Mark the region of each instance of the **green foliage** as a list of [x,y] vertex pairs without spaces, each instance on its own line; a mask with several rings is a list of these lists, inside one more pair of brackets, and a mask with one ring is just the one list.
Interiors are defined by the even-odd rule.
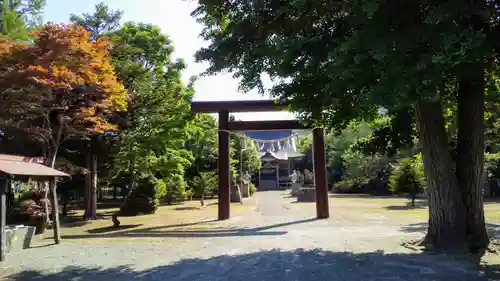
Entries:
[[486,172],[487,172],[489,177],[494,178],[500,178],[500,153],[485,153],[485,164],[484,168]]
[[[251,141],[239,136],[231,135],[231,163],[234,174],[240,176],[240,170],[242,167],[244,175],[246,173],[252,174],[258,172],[261,166],[261,162],[260,155],[258,148],[252,145]],[[244,165],[240,166],[241,160],[243,160],[243,164]]]
[[335,184],[336,189],[341,193],[357,193],[359,192],[359,188],[361,184],[362,183],[355,180],[349,179],[345,179],[340,181],[339,181],[336,183]]
[[195,195],[203,200],[205,196],[215,194],[218,188],[218,177],[216,173],[212,172],[203,172],[198,176],[197,176],[192,180],[191,184],[195,189],[196,192]]
[[188,135],[185,144],[185,148],[190,151],[193,155],[194,160],[188,168],[185,177],[187,181],[192,181],[194,177],[199,176],[201,172],[217,170],[217,154],[218,146],[217,139],[218,131],[215,118],[208,114],[199,114],[188,124]]
[[29,32],[39,26],[41,22],[41,12],[45,4],[45,0],[0,0],[0,38],[6,38],[12,40],[17,40],[24,41],[30,38]]
[[194,195],[195,195],[195,191],[192,189],[187,189],[186,192],[186,200],[187,200],[191,201]]
[[167,185],[166,200],[168,204],[185,200],[187,196],[186,191],[187,184],[186,183],[183,176],[178,174],[173,174],[167,181]]
[[250,183],[249,188],[249,195],[251,196],[257,192],[257,190],[256,186],[252,183]]
[[[385,169],[388,166],[389,160],[387,157],[379,155],[365,155],[358,151],[350,151],[343,156],[345,169],[344,174],[343,181],[346,181],[353,186],[358,187],[364,184],[367,184],[370,180],[378,177],[379,173]],[[340,185],[348,186],[345,182]]]
[[120,209],[121,214],[127,216],[133,216],[141,214],[154,214],[159,206],[159,199],[165,195],[167,191],[167,187],[163,181],[158,179],[150,174],[142,174],[138,177],[137,186],[132,189]]
[[297,151],[304,154],[308,152],[312,147],[312,137],[309,135],[305,137],[299,137],[298,140],[297,147]]
[[[366,151],[360,148],[360,142],[370,138],[375,131],[389,123],[391,119],[390,117],[381,115],[371,122],[352,122],[345,128],[337,133],[333,132],[325,135],[325,149],[329,178],[329,182],[334,182],[341,181],[334,185],[342,191],[349,192],[359,191],[358,187],[367,183],[372,179],[377,176],[378,171],[386,167],[383,164],[388,162],[387,158],[375,153],[367,155]],[[306,138],[302,138],[299,142],[300,151],[306,154],[303,162],[305,167],[312,167],[312,142],[310,137]]]
[[14,184],[15,187],[13,191],[14,199],[22,198],[25,197],[25,194],[31,194],[37,187],[37,182],[35,181],[29,180],[28,182],[20,181],[15,181]]
[[[464,70],[468,64],[492,56],[492,46],[498,46],[494,35],[497,29],[496,4],[486,5],[477,5],[472,2],[455,1],[441,2],[415,1],[410,4],[405,2],[355,1],[345,1],[333,4],[327,1],[285,1],[265,0],[249,4],[245,0],[228,1],[198,1],[199,7],[193,14],[205,27],[201,35],[211,44],[197,53],[197,60],[210,62],[209,74],[230,70],[241,80],[241,87],[245,90],[257,88],[264,92],[262,74],[269,74],[276,82],[270,91],[276,98],[291,101],[293,108],[299,111],[302,118],[336,128],[346,127],[353,119],[367,119],[376,115],[380,107],[388,109],[401,109],[413,105],[416,100],[453,97],[453,76]],[[474,19],[482,23],[472,26],[469,20],[472,15],[481,15]],[[491,29],[478,27],[482,24],[496,27]]]
[[388,187],[389,190],[394,193],[404,193],[408,195],[411,201],[411,205],[414,206],[416,196],[424,192],[424,175],[423,171],[421,167],[421,163],[418,158],[411,157],[407,158],[400,159],[398,165],[392,170],[389,178]]
[[[193,153],[185,148],[185,140],[189,135],[189,124],[191,117],[189,106],[193,93],[192,85],[184,86],[181,80],[181,72],[185,67],[182,61],[174,61],[170,58],[174,49],[168,36],[164,35],[158,27],[152,25],[127,23],[118,30],[108,35],[113,41],[115,45],[112,51],[112,55],[118,76],[127,88],[129,93],[130,105],[126,115],[120,118],[126,120],[126,129],[121,132],[121,140],[117,160],[117,169],[127,171],[132,174],[143,172],[152,172],[161,177],[171,179],[184,175],[185,167],[189,166],[193,160]],[[178,188],[183,188],[185,184],[180,184]]]
[[[350,149],[361,151],[358,147],[361,140],[368,139],[370,135],[380,127],[386,124],[390,118],[382,116],[371,122],[352,122],[344,129],[339,132],[331,132],[325,136],[325,147],[326,161],[329,179],[329,182],[335,182],[340,180],[342,172],[345,170],[344,163],[345,162],[344,155],[348,154]],[[312,140],[311,136],[303,138],[299,138],[298,150],[306,155],[305,156],[298,166],[299,169],[312,169],[313,165],[312,148]]]
[[95,7],[93,14],[85,13],[81,16],[79,15],[71,14],[70,21],[75,24],[83,26],[86,30],[90,32],[92,40],[96,40],[97,38],[107,34],[108,33],[114,31],[120,27],[120,20],[122,19],[123,13],[122,11],[114,11],[110,9],[106,4],[102,3],[98,3]]
[[375,121],[370,124],[372,131],[369,136],[362,138],[358,138],[353,146],[353,149],[358,150],[365,154],[374,155],[378,153],[392,157],[402,152],[405,153],[410,153],[416,142],[416,130],[413,119],[414,113],[411,109],[406,109],[394,112],[390,115],[386,115],[375,119]]

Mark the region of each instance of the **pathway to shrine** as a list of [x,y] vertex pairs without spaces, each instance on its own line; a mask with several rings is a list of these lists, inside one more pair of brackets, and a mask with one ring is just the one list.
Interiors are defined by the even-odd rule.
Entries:
[[[217,209],[209,207],[197,213],[197,217],[177,224],[152,227],[144,225],[109,233],[88,229],[89,235],[72,235],[70,229],[61,228],[64,240],[62,245],[43,247],[27,250],[21,254],[10,256],[6,263],[0,265],[0,280],[35,280],[39,281],[60,280],[99,281],[118,280],[123,281],[138,280],[199,281],[229,280],[233,281],[268,280],[276,281],[377,280],[417,280],[421,281],[440,280],[468,281],[485,280],[471,265],[442,257],[416,253],[399,246],[399,241],[418,237],[425,228],[425,209],[415,215],[403,215],[404,211],[388,211],[386,207],[395,201],[331,196],[330,201],[330,219],[322,220],[316,219],[315,203],[295,203],[295,198],[289,197],[289,191],[258,192],[254,197],[247,199],[240,209],[235,204],[231,219],[217,222]],[[140,217],[124,219],[124,225],[137,221]],[[182,210],[178,214],[190,214],[191,210]],[[194,206],[199,202],[189,202],[185,207]],[[398,199],[399,204],[406,199]]]

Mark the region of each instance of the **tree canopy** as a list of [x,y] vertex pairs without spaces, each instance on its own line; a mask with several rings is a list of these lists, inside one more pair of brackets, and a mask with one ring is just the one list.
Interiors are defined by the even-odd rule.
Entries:
[[[274,82],[268,93],[281,100],[291,102],[292,108],[298,111],[302,119],[336,129],[343,128],[356,119],[373,120],[382,108],[392,113],[410,109],[414,110],[423,155],[430,200],[430,217],[428,233],[422,244],[442,249],[481,252],[487,247],[488,241],[480,192],[483,176],[484,142],[484,112],[485,90],[490,89],[496,73],[499,41],[495,35],[498,31],[498,3],[494,1],[414,1],[410,3],[398,1],[279,1],[275,0],[253,1],[201,1],[193,14],[205,27],[200,35],[211,43],[197,52],[197,60],[211,63],[207,73],[212,74],[228,70],[241,80],[241,87],[246,90],[257,88],[264,93],[263,75],[269,75]],[[456,130],[456,149],[450,149],[448,138],[452,129]],[[446,127],[446,112],[452,112],[456,126]]]
[[173,61],[171,57],[173,46],[168,36],[162,34],[158,27],[151,25],[143,24],[127,23],[118,30],[107,35],[115,44],[112,54],[118,75],[128,90],[128,97],[130,103],[127,113],[128,128],[123,132],[122,139],[125,143],[121,147],[120,155],[126,158],[121,158],[121,163],[125,163],[124,160],[133,158],[135,169],[153,171],[164,178],[174,174],[183,174],[185,166],[191,162],[191,153],[184,149],[184,139],[187,135],[187,126],[190,119],[189,106],[193,93],[192,85],[185,86],[181,80],[181,72],[185,67],[182,61]]
[[106,4],[102,3],[98,3],[95,7],[93,14],[88,13],[84,13],[81,15],[71,14],[70,21],[75,24],[84,27],[91,35],[91,39],[95,40],[99,37],[116,30],[120,27],[120,21],[123,15],[123,12],[118,10],[118,11],[111,10]]
[[42,146],[48,149],[48,156],[54,157],[62,140],[70,137],[86,135],[92,132],[102,133],[116,127],[107,121],[106,114],[126,109],[126,92],[122,84],[117,81],[114,70],[111,64],[109,50],[110,46],[109,41],[101,40],[89,42],[89,33],[81,27],[50,24],[35,32],[33,44],[22,43],[6,40],[0,41],[0,89],[2,89],[0,117],[2,128],[6,130],[18,130],[38,140]]

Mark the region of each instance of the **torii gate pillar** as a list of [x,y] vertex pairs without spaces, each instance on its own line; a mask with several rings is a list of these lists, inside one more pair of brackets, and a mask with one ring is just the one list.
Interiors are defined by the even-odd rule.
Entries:
[[219,179],[218,202],[218,220],[226,220],[230,218],[230,171],[230,145],[228,128],[229,120],[229,112],[226,110],[221,110],[218,117],[219,127],[218,139],[219,143],[218,175]]
[[323,128],[313,128],[313,150],[315,181],[316,197],[316,201],[317,219],[325,219],[329,217],[328,187],[327,176],[325,153],[324,132]]
[[[263,121],[239,121],[229,122],[229,112],[257,112],[283,110],[288,108],[287,104],[263,100],[255,100],[251,101],[220,101],[192,102],[191,109],[193,113],[218,113],[219,131],[219,149],[218,172],[219,181],[218,200],[218,220],[226,220],[230,218],[230,186],[231,182],[230,175],[230,152],[229,131],[280,130],[306,129],[311,127],[302,124],[295,120]],[[317,218],[324,219],[329,217],[327,174],[325,157],[324,130],[321,128],[313,128],[313,141],[315,176],[316,202]]]

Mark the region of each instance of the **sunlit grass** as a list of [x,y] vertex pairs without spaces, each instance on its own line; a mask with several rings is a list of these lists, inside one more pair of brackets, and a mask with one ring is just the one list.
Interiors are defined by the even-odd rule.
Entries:
[[[171,231],[198,231],[209,232],[213,230],[229,229],[229,225],[216,221],[217,215],[217,199],[211,199],[205,201],[206,207],[200,208],[200,201],[191,201],[181,204],[160,206],[156,214],[131,217],[120,217],[122,229],[112,229],[111,214],[119,208],[100,208],[98,214],[103,215],[101,219],[85,222],[81,219],[83,215],[83,210],[76,210],[72,212],[70,218],[63,219],[62,230],[63,236],[72,236],[77,238],[67,240],[87,243],[114,242],[157,242],[167,240],[171,241],[170,245],[177,243],[183,243],[186,239],[175,237],[162,237],[161,234]],[[414,223],[426,222],[428,218],[428,211],[425,198],[417,200],[417,207],[409,207],[409,200],[403,197],[379,197],[348,195],[330,195],[329,201],[331,220],[340,219],[354,223],[359,223],[375,221],[382,221],[388,224],[408,225]],[[231,217],[251,215],[252,210],[255,206],[254,198],[249,198],[243,204],[231,203]],[[314,217],[316,211],[314,203],[302,203],[294,204],[295,198],[290,197],[285,201],[289,203],[286,208],[297,209],[305,216]],[[500,219],[500,203],[489,202],[485,203],[485,215],[488,223],[497,223]],[[138,237],[132,237],[115,235],[111,237],[106,234],[131,233],[145,234]],[[153,230],[156,235],[148,236],[149,231]],[[51,237],[50,231],[43,236]],[[285,192],[282,197],[287,198]],[[85,239],[87,238],[100,238],[98,239]],[[278,205],[284,202],[277,202]]]

